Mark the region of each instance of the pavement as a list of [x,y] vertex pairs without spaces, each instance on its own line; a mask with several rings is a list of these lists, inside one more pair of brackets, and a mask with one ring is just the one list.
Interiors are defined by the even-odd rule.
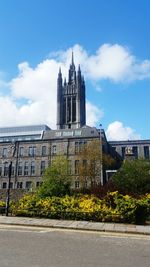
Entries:
[[85,230],[103,232],[119,233],[134,234],[139,234],[150,235],[150,224],[148,225],[139,225],[127,224],[113,223],[95,222],[83,221],[63,220],[48,219],[40,218],[19,217],[13,217],[9,216],[9,217],[4,216],[0,216],[0,225],[26,226],[30,226],[52,228],[62,229]]

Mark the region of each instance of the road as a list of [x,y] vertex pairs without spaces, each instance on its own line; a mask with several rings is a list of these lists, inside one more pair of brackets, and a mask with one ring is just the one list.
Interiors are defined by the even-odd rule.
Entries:
[[107,234],[95,232],[63,230],[43,228],[28,227],[0,226],[0,267],[10,266],[13,267],[135,267],[150,267],[150,236],[134,235]]

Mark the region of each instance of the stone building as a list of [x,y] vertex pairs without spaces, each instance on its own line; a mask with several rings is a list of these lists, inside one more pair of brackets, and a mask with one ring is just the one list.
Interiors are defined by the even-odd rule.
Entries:
[[[78,154],[82,145],[89,142],[93,140],[99,140],[99,131],[95,128],[85,126],[81,128],[73,129],[64,129],[52,130],[45,125],[36,125],[32,126],[25,126],[1,128],[0,129],[0,188],[4,189],[8,187],[8,168],[11,161],[12,161],[11,184],[11,188],[21,188],[30,189],[33,187],[37,187],[42,182],[41,178],[42,174],[46,167],[50,165],[52,160],[58,155],[62,155],[66,156],[69,161],[70,165],[70,174],[73,178],[73,187],[77,188],[80,186],[80,182],[78,178],[78,169],[77,165],[78,161]],[[104,131],[102,129],[101,134],[101,138],[105,141],[106,139]],[[105,142],[106,146],[103,147],[103,149],[107,150],[107,143]]]
[[[128,147],[132,148],[132,151],[135,158],[143,157],[144,158],[149,159],[150,140],[124,141],[115,141],[107,142],[104,130],[93,127],[86,126],[85,95],[85,87],[84,78],[79,67],[77,73],[76,70],[72,53],[72,61],[69,69],[68,80],[63,82],[62,77],[61,70],[59,70],[57,82],[57,130],[51,130],[47,125],[37,125],[0,128],[0,188],[4,189],[8,188],[8,174],[10,161],[12,163],[10,188],[20,188],[29,189],[39,186],[42,180],[42,172],[50,165],[52,160],[59,155],[63,155],[67,157],[70,167],[70,174],[72,177],[72,186],[76,188],[80,188],[80,182],[78,172],[78,154],[79,156],[81,146],[94,140],[99,140],[100,148],[99,146],[100,151],[112,155],[117,161],[124,160],[126,149]],[[107,179],[107,174],[111,172],[106,170],[101,165],[101,170],[97,178],[96,182],[103,185]]]
[[113,155],[117,153],[120,157],[123,161],[124,160],[129,150],[132,155],[134,159],[139,159],[141,158],[149,160],[150,158],[150,140],[128,140],[124,141],[110,141],[109,144],[111,148],[111,152]]

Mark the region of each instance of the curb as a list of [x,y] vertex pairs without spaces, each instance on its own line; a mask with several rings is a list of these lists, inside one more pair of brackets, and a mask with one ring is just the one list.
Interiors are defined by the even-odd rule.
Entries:
[[[117,233],[124,234],[145,235],[150,235],[150,225],[139,225],[125,224],[107,223],[99,222],[77,221],[54,220],[47,220],[43,222],[38,219],[25,218],[21,217],[20,219],[26,220],[26,222],[18,222],[17,220],[13,221],[11,217],[7,217],[6,221],[0,219],[0,225],[24,226],[29,227],[49,228],[56,229],[58,229],[77,230],[84,231],[101,232],[106,233]],[[17,219],[19,219],[18,216]]]

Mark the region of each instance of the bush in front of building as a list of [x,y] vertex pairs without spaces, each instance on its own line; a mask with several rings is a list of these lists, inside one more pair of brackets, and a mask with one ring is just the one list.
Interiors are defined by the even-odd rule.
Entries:
[[123,195],[117,192],[109,192],[103,199],[99,199],[98,197],[90,195],[80,195],[58,197],[54,196],[52,197],[40,198],[35,195],[26,195],[15,204],[15,206],[12,206],[12,213],[17,216],[27,216],[42,217],[56,219],[86,220],[92,221],[105,222],[120,222],[129,223],[144,224],[146,220],[150,215],[150,195],[146,195],[138,199],[132,197],[128,195]]
[[3,201],[0,201],[0,214],[4,214],[5,210],[5,205],[7,204]]
[[122,166],[113,177],[112,180],[114,184],[114,185],[119,192],[125,194],[136,194],[138,195],[143,194],[150,193],[150,161],[142,159],[137,159],[139,160],[126,160],[122,165]]

